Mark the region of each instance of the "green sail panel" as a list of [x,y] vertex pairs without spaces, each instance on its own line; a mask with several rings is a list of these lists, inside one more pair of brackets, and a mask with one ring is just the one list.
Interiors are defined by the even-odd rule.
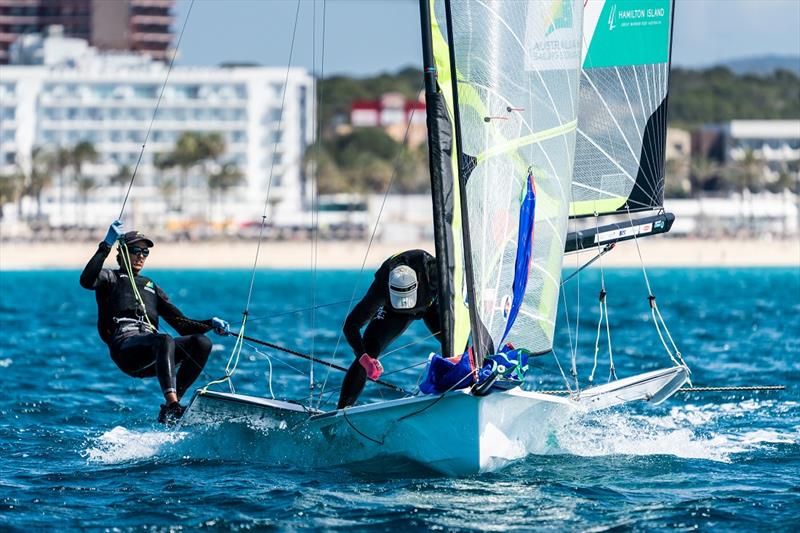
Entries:
[[662,208],[665,176],[665,149],[667,122],[667,104],[673,0],[587,0],[584,8],[583,27],[584,52],[582,66],[576,155],[570,215],[577,217]]
[[438,261],[446,260],[447,274],[444,281],[447,288],[439,293],[445,295],[443,305],[448,309],[444,316],[453,323],[445,325],[449,330],[452,340],[448,348],[452,351],[444,356],[449,357],[462,354],[466,348],[470,334],[470,321],[466,298],[464,259],[464,250],[462,237],[461,194],[458,176],[458,157],[455,145],[455,133],[453,125],[454,108],[452,90],[452,81],[446,32],[441,28],[433,10],[433,0],[431,6],[431,32],[434,60],[437,71],[438,88],[440,93],[437,97],[443,99],[443,106],[437,101],[437,118],[442,135],[442,146],[430,148],[431,153],[439,152],[450,155],[449,161],[439,161],[438,164],[450,166],[439,170],[443,191],[442,207],[446,221],[446,252],[438,254]]
[[[468,235],[475,280],[476,306],[481,325],[485,326],[496,347],[504,335],[512,299],[521,201],[525,194],[529,170],[536,184],[536,202],[532,258],[521,308],[505,341],[539,353],[552,349],[572,177],[577,123],[578,93],[581,60],[582,0],[478,1],[452,2],[452,50],[455,60],[458,108],[453,110],[459,120],[464,158],[462,171],[467,177],[465,194],[469,217]],[[435,29],[444,43],[446,14],[444,1],[433,0],[432,9]],[[452,75],[444,57],[437,58],[441,85],[442,70]]]

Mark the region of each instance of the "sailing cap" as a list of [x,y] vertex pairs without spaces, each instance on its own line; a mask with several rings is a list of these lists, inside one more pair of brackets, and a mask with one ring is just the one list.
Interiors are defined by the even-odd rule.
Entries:
[[149,247],[154,247],[154,242],[142,233],[138,231],[128,231],[119,239],[127,245],[142,241]]
[[396,267],[390,272],[389,279],[389,290],[391,305],[396,309],[411,309],[415,307],[417,300],[417,276],[415,270],[406,265],[401,265]]

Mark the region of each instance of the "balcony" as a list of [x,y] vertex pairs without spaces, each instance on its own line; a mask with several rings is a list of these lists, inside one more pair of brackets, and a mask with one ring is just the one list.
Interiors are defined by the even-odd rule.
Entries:
[[173,40],[173,35],[169,33],[154,33],[134,32],[131,37],[132,41],[136,43],[150,42],[154,42],[168,44]]
[[135,25],[158,25],[169,26],[173,24],[175,19],[173,16],[167,15],[133,15],[131,18],[131,23]]
[[140,7],[150,7],[170,9],[174,6],[176,0],[131,0],[131,8]]

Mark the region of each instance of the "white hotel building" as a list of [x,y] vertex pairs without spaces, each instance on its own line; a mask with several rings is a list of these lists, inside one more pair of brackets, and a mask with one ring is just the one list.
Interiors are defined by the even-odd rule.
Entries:
[[[264,207],[271,172],[270,219],[277,224],[294,224],[304,207],[308,186],[301,161],[306,147],[312,143],[315,129],[313,112],[314,80],[303,68],[291,68],[285,90],[286,67],[174,67],[170,73],[137,174],[128,214],[139,224],[143,218],[154,224],[189,219],[201,215],[240,222],[259,221]],[[0,172],[9,173],[18,166],[29,169],[31,150],[35,147],[70,147],[83,140],[93,143],[101,158],[97,164],[87,165],[84,173],[96,179],[97,187],[91,191],[87,210],[79,207],[77,191],[73,186],[49,188],[44,197],[43,213],[53,225],[104,225],[117,216],[125,187],[110,184],[110,179],[122,165],[135,167],[169,67],[138,55],[100,53],[81,40],[56,36],[30,37],[20,57],[35,64],[0,66]],[[170,211],[164,195],[165,180],[177,178],[174,173],[159,171],[153,166],[154,154],[169,152],[182,132],[221,132],[228,148],[221,162],[234,162],[245,175],[245,184],[226,193],[225,202],[211,201],[203,169],[199,166],[191,173],[180,211]]]

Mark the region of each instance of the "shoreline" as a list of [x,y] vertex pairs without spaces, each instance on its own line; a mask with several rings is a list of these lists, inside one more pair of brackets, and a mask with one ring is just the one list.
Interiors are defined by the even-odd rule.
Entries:
[[[800,239],[776,240],[740,240],[730,239],[708,240],[669,238],[652,238],[638,241],[645,265],[651,267],[800,267]],[[227,242],[221,241],[160,243],[156,245],[147,261],[147,269],[198,269],[253,268],[257,245],[255,241]],[[74,269],[81,269],[96,250],[97,242],[45,243],[0,242],[0,271]],[[284,269],[311,270],[313,249],[310,241],[261,242],[258,269]],[[361,268],[367,246],[366,241],[322,241],[317,244],[317,269],[332,270]],[[366,259],[365,268],[375,268],[394,253],[413,248],[420,248],[433,252],[432,242],[381,242],[372,244]],[[636,244],[630,241],[619,244],[601,259],[604,267],[634,267],[640,265]],[[594,250],[581,253],[579,260],[583,264],[595,255]],[[575,264],[575,255],[570,255],[565,260],[565,266],[570,267]],[[115,266],[113,251],[105,264]]]

